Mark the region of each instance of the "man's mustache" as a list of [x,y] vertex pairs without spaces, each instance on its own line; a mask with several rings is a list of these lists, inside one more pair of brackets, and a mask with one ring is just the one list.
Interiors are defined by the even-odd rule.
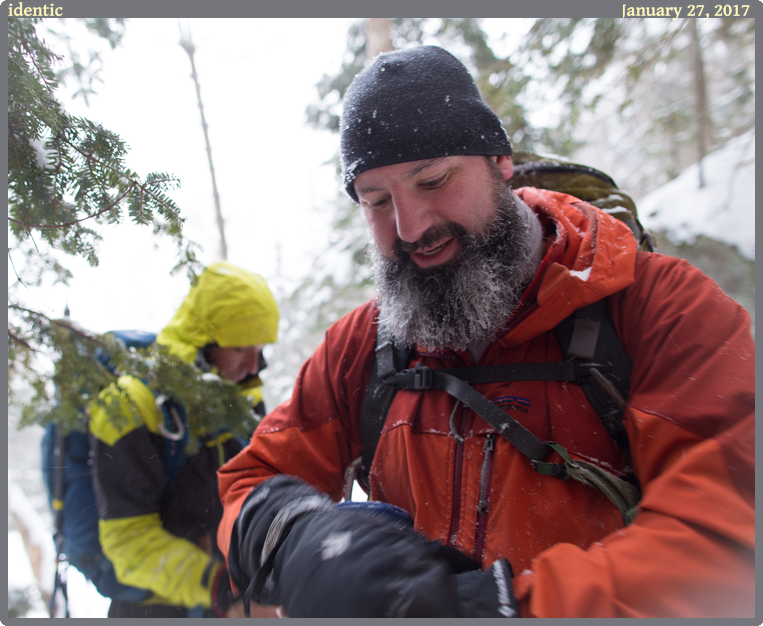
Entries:
[[409,254],[417,252],[420,249],[425,249],[430,247],[435,243],[446,238],[453,237],[461,241],[467,236],[467,232],[464,227],[453,222],[433,226],[426,230],[418,240],[414,242],[405,242],[398,237],[393,246],[393,251],[396,256],[401,259],[406,258]]

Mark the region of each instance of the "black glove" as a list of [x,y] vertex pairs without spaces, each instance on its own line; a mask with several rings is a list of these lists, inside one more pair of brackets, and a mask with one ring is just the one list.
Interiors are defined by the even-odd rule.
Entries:
[[471,571],[455,575],[456,585],[458,617],[519,617],[511,579],[512,569],[506,558],[493,563],[487,571]]
[[[508,594],[509,602],[497,601],[498,586],[485,585],[496,592],[486,606],[475,612],[479,597],[489,598],[490,592],[475,588],[497,578],[489,572],[480,572],[476,563],[458,551],[427,540],[412,529],[389,523],[361,510],[336,508],[326,496],[296,478],[285,476],[276,476],[257,487],[245,501],[232,533],[229,563],[232,580],[244,593],[245,612],[251,600],[263,604],[282,604],[290,617],[457,617],[468,609],[470,615],[505,616],[508,610],[500,611],[500,607],[511,607],[510,572],[507,567],[506,587],[499,587]],[[464,576],[472,570],[473,577]]]

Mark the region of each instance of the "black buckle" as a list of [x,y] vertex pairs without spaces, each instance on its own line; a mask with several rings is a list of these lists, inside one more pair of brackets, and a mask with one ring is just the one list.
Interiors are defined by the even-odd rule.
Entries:
[[420,364],[418,364],[413,370],[413,390],[426,390],[431,389],[433,377],[431,369]]
[[430,368],[417,364],[415,368],[406,369],[393,376],[386,377],[381,379],[384,384],[395,386],[402,389],[419,391],[431,389],[433,381],[433,374]]

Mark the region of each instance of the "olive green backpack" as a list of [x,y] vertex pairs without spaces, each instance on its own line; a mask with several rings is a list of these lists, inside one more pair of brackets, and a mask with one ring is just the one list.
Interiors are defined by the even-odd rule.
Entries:
[[527,186],[567,193],[599,208],[628,225],[639,244],[639,250],[653,252],[656,248],[654,237],[644,229],[638,220],[636,205],[628,194],[619,189],[613,179],[599,170],[586,166],[524,152],[519,152],[512,155],[514,166],[514,174],[509,182],[514,189]]

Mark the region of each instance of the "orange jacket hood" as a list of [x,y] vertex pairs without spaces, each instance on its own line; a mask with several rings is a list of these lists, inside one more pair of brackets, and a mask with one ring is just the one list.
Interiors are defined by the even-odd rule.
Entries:
[[[521,188],[515,192],[543,221],[554,223],[556,233],[552,248],[547,253],[537,279],[537,306],[512,327],[505,339],[514,344],[519,344],[553,328],[577,309],[624,289],[633,282],[638,243],[627,225],[602,211],[567,194],[531,188]],[[577,210],[570,212],[570,205]]]

